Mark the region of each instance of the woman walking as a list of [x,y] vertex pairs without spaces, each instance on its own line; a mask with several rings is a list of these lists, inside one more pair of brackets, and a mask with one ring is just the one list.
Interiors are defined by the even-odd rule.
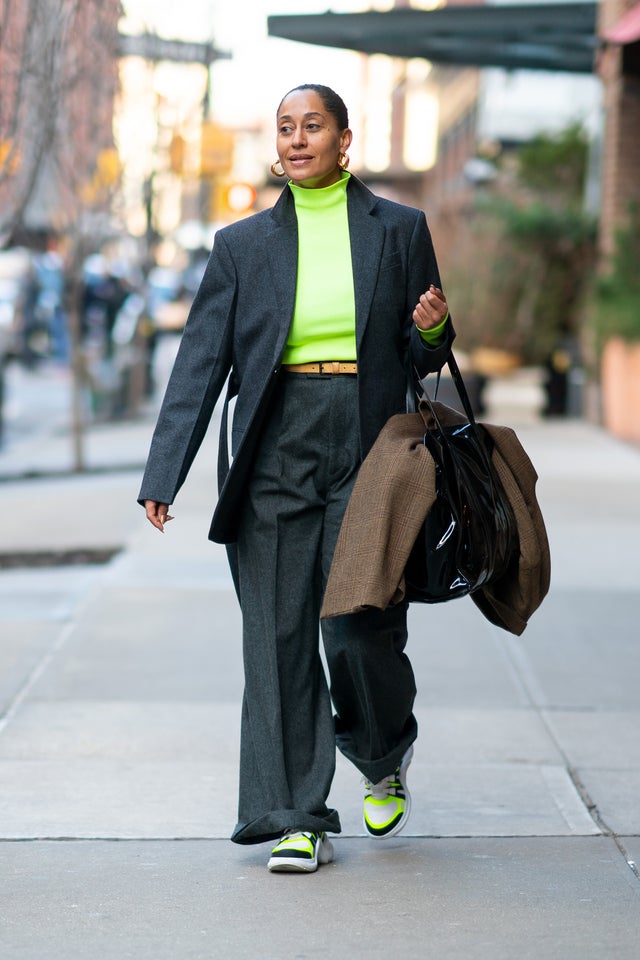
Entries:
[[242,716],[238,820],[231,839],[245,845],[275,840],[268,869],[311,872],[334,856],[327,834],[340,832],[339,812],[327,807],[337,746],[365,778],[363,821],[366,832],[377,839],[394,835],[405,825],[411,804],[405,778],[418,728],[412,711],[416,685],[406,653],[406,604],[322,621],[322,636],[329,673],[329,690],[319,654],[319,609],[341,522],[359,466],[389,417],[405,410],[407,383],[443,366],[454,336],[424,213],[376,196],[346,170],[351,137],[346,106],[333,89],[307,83],[287,93],[277,109],[277,161],[272,170],[288,180],[274,207],[220,230],[188,320],[158,420],[139,497],[153,526],[162,531],[175,496],[185,479],[227,378],[229,399],[237,395],[232,428],[232,464],[226,452],[226,404],[223,416],[219,462],[219,497],[208,536],[226,545],[242,612],[245,687]]

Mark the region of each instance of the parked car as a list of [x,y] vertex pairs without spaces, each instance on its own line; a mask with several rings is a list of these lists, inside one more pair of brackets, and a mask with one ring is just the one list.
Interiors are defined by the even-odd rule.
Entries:
[[0,440],[2,436],[5,370],[8,363],[20,353],[21,336],[24,324],[24,312],[31,269],[31,260],[29,252],[21,248],[0,251]]
[[0,252],[0,360],[3,364],[20,353],[20,343],[25,323],[25,313],[29,305],[30,286],[35,280],[30,252],[22,248],[14,248]]
[[68,359],[66,320],[63,303],[65,279],[62,258],[54,252],[39,253],[23,248],[13,248],[0,252],[0,357],[14,357],[29,367],[53,355],[63,361]]

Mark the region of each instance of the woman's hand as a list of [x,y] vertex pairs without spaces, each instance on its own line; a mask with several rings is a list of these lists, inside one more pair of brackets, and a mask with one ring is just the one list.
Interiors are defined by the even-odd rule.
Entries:
[[174,518],[168,514],[169,505],[151,500],[145,500],[144,503],[147,518],[152,525],[162,533],[164,532],[164,524]]
[[428,330],[439,325],[446,317],[448,310],[447,302],[442,290],[431,284],[429,288],[425,293],[421,295],[412,316],[415,323],[421,330]]

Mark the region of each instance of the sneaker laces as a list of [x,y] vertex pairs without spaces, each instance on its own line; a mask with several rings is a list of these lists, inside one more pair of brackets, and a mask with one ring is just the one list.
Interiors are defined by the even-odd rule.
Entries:
[[361,778],[371,798],[378,800],[383,800],[392,795],[396,795],[397,789],[401,787],[398,774],[398,770],[384,778],[376,784],[372,784],[366,777]]

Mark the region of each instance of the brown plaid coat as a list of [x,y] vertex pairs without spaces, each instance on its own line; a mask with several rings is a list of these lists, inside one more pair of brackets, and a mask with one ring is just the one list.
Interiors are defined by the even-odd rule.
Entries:
[[[413,544],[436,495],[434,461],[423,443],[425,423],[420,413],[396,415],[388,421],[362,465],[344,517],[326,588],[321,618],[357,612],[368,607],[384,609],[404,600],[404,569]],[[528,620],[547,594],[550,581],[550,552],[545,526],[535,493],[537,473],[513,430],[507,427],[484,424],[494,441],[493,461],[515,515],[519,538],[519,551],[504,577],[470,595],[478,607],[491,622],[516,635],[524,631]],[[444,425],[460,421],[460,415],[439,403],[438,411]]]

